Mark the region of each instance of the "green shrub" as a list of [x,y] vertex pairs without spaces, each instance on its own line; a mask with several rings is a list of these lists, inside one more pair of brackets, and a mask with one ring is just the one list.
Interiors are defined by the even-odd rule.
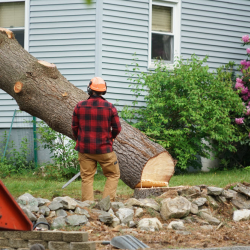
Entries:
[[4,156],[5,147],[7,140],[8,136],[6,131],[1,135],[0,140],[0,145],[2,145],[0,148],[0,177],[5,178],[3,177],[10,176],[12,173],[17,174],[21,174],[30,170],[34,169],[34,164],[32,161],[28,161],[28,157],[30,153],[29,142],[27,138],[26,137],[22,138],[20,145],[21,146],[17,149],[16,145],[15,145],[14,141],[10,141],[8,144],[7,151],[6,149],[6,154]]
[[[222,72],[218,75],[209,71],[209,67],[203,64],[207,62],[207,57],[200,61],[194,54],[189,61],[180,60],[175,64],[174,68],[170,70],[160,62],[154,72],[148,73],[138,73],[138,63],[134,69],[134,73],[130,79],[134,86],[133,91],[136,98],[144,94],[145,106],[138,108],[136,100],[133,107],[125,107],[120,115],[128,122],[142,131],[153,140],[160,144],[168,150],[172,156],[178,160],[177,167],[181,169],[185,169],[190,166],[197,168],[202,167],[197,159],[198,155],[208,158],[210,157],[209,152],[217,154],[226,149],[233,151],[236,149],[232,143],[239,139],[235,136],[235,127],[231,122],[230,112],[241,114],[243,108],[242,103],[237,93],[233,91],[230,77]],[[207,140],[211,145],[205,144]]]
[[49,149],[51,157],[53,163],[46,165],[43,171],[49,178],[55,178],[59,179],[64,177],[69,178],[73,177],[75,174],[79,172],[78,152],[74,150],[75,145],[75,141],[60,133],[55,131],[47,126],[45,122],[40,122],[38,129],[38,133],[40,134],[40,138],[38,140],[42,145],[43,149]]

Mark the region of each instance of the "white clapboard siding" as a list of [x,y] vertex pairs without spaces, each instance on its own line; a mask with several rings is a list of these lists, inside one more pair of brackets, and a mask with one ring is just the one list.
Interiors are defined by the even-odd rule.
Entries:
[[193,54],[195,54],[202,59],[205,55],[209,55],[208,64],[212,71],[221,66],[231,61],[235,61],[238,65],[242,59],[246,59],[246,47],[242,47],[241,37],[244,35],[249,34],[250,12],[250,1],[242,0],[201,0],[182,0],[181,33],[181,54],[184,59],[188,58]]
[[[149,16],[150,0],[102,0],[89,6],[85,4],[83,0],[30,0],[29,48],[29,52],[39,59],[56,64],[60,72],[71,82],[76,86],[86,91],[89,80],[96,74],[101,75],[107,83],[108,87],[106,98],[113,103],[117,105],[119,109],[126,105],[131,105],[134,100],[131,83],[128,79],[132,73],[134,58],[139,65],[140,71],[148,72]],[[183,59],[190,58],[193,53],[202,58],[209,55],[208,64],[212,71],[232,60],[239,64],[246,56],[246,47],[241,46],[241,36],[249,34],[250,12],[250,1],[244,0],[181,0],[181,28],[180,33],[181,37],[180,50]],[[0,90],[0,128],[9,127],[14,110],[18,108],[13,98]],[[144,105],[143,94],[138,101],[138,106]]]
[[[80,88],[85,90],[88,83],[95,73],[95,61],[96,17],[96,5],[95,3],[90,6],[86,5],[83,0],[49,0],[30,0],[30,12],[29,35],[29,52],[38,59],[47,61],[51,63],[55,63],[60,72],[71,82]],[[14,110],[18,108],[16,102],[7,94],[2,91],[0,93],[0,128],[6,128],[10,127]],[[14,127],[21,127],[17,124],[14,124]],[[21,126],[26,127],[25,122]]]
[[[118,108],[124,105],[131,105],[134,98],[132,95],[130,83],[128,80],[129,77],[128,72],[132,73],[132,66],[128,68],[129,72],[126,69],[126,65],[131,65],[133,58],[138,58],[137,62],[138,62],[141,71],[147,71],[148,49],[149,1],[147,0],[143,1],[135,0],[130,1],[122,0],[103,0],[102,40],[102,75],[110,88],[109,88],[106,96],[108,100],[118,105]],[[140,97],[138,106],[143,104],[143,97]],[[132,55],[136,52],[136,56]]]

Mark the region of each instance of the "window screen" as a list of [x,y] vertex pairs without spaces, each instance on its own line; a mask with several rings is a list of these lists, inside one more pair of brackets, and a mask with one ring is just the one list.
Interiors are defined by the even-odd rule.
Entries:
[[152,8],[152,31],[168,32],[172,32],[172,8],[170,7],[161,6],[153,5]]
[[11,2],[9,3],[0,3],[0,27],[8,28],[23,27],[24,27],[25,13],[25,3],[23,2]]

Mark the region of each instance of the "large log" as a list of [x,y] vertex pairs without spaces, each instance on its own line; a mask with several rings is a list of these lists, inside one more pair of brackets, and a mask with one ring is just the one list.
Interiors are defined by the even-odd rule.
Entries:
[[[43,61],[39,61],[20,46],[10,31],[0,28],[0,88],[2,89],[14,98],[19,106],[20,110],[24,111],[43,120],[53,129],[73,139],[71,127],[71,120],[74,107],[80,100],[85,100],[89,97],[85,92],[71,84],[65,77],[61,75],[55,65]],[[121,173],[121,179],[132,189],[136,187],[166,186],[174,172],[175,161],[167,151],[160,145],[151,141],[142,133],[138,130],[134,128],[121,119],[122,128],[121,132],[115,141],[113,147],[118,157]]]

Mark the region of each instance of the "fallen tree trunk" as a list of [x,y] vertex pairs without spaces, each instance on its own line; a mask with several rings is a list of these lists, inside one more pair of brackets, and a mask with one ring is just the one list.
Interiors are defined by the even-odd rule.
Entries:
[[[73,110],[77,103],[88,98],[86,93],[69,82],[65,77],[61,75],[55,65],[42,61],[38,60],[21,47],[15,39],[10,31],[0,28],[0,88],[2,89],[14,98],[19,106],[20,110],[24,111],[43,120],[53,129],[73,139],[71,127],[71,121]],[[130,188],[141,187],[166,186],[174,172],[175,162],[171,156],[164,148],[148,139],[145,135],[138,130],[134,128],[121,119],[122,128],[121,132],[115,141],[113,147],[118,157],[121,174],[121,178]]]

